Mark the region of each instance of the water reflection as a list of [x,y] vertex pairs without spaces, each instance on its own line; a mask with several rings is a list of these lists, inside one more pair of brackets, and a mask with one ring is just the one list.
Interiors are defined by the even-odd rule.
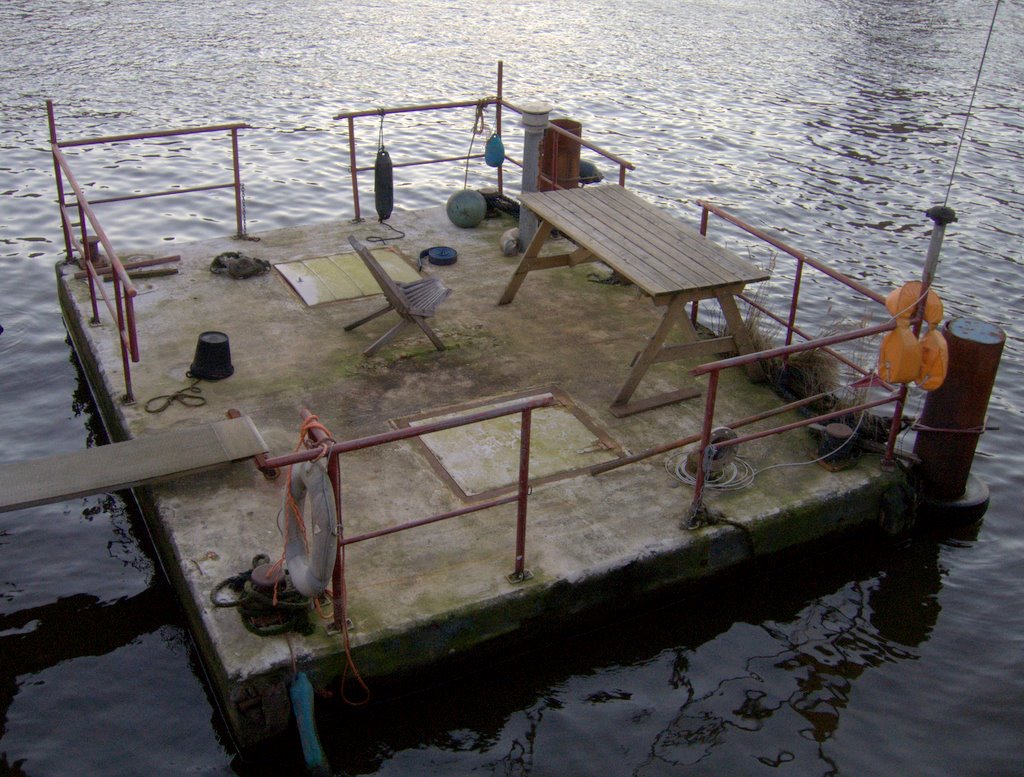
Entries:
[[[940,537],[921,536],[878,552],[877,546],[859,542],[801,558],[779,571],[757,571],[711,596],[698,591],[574,636],[553,637],[517,657],[470,668],[462,664],[437,670],[434,687],[412,691],[408,686],[375,684],[376,699],[369,708],[350,709],[333,703],[319,703],[320,729],[333,766],[349,774],[391,773],[448,774],[475,771],[490,774],[664,774],[689,766],[705,773],[748,773],[755,762],[766,768],[797,761],[801,774],[836,774],[842,769],[841,754],[831,747],[859,680],[882,666],[916,661],[937,622],[942,577]],[[265,775],[286,764],[275,756],[279,743],[236,767],[243,775]]]

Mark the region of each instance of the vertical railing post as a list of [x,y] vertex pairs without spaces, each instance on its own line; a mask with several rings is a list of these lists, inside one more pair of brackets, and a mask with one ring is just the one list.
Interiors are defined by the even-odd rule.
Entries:
[[895,448],[902,422],[902,416],[908,392],[908,384],[902,384],[899,388],[897,398],[895,402],[886,445],[881,464],[882,470],[891,471],[896,467],[895,456]]
[[131,359],[135,364],[140,361],[136,323],[134,311],[133,293],[125,294],[125,313]]
[[[785,342],[787,346],[792,344],[796,317],[798,308],[798,302],[802,281],[802,274],[804,266],[804,261],[801,257],[796,257],[797,262],[795,273],[789,314],[787,322],[787,328]],[[788,354],[783,360],[784,365],[788,363]]]
[[347,616],[346,609],[343,572],[344,568],[344,549],[342,544],[343,534],[342,501],[339,454],[331,452],[328,459],[328,473],[334,494],[337,523],[335,528],[336,544],[336,555],[334,567],[332,574],[332,593],[333,627],[339,631],[343,630],[346,626],[345,620]]
[[100,321],[98,305],[96,283],[93,274],[97,263],[94,251],[94,245],[89,238],[86,219],[80,201],[76,199],[81,235],[81,242],[84,265],[88,281],[92,317],[89,323],[93,326],[100,326]]
[[701,508],[704,487],[705,483],[704,462],[706,450],[710,443],[716,400],[719,376],[719,370],[714,370],[708,374],[708,383],[705,410],[702,426],[701,439],[698,451],[698,457],[696,467],[694,493],[691,505],[691,521]]
[[352,182],[353,199],[354,207],[354,222],[362,222],[359,197],[358,182],[358,177],[356,159],[356,148],[354,122],[354,118],[350,116],[347,120],[349,139],[349,152],[350,178]]
[[244,206],[242,192],[238,147],[238,137],[237,128],[231,128],[232,154],[236,218],[236,237],[240,239],[245,236],[245,227],[243,213]]
[[529,468],[530,444],[532,421],[532,410],[527,409],[522,412],[521,421],[520,458],[518,486],[516,544],[514,573],[510,578],[517,581],[527,580],[528,574],[525,569],[525,549],[527,510],[529,491]]
[[134,404],[134,398],[131,378],[130,357],[130,346],[128,340],[122,282],[116,267],[111,265],[111,275],[113,291],[116,307],[117,319],[116,326],[121,353],[125,384],[125,394],[123,401],[127,404]]
[[61,212],[61,223],[65,243],[66,261],[71,262],[73,255],[73,248],[70,230],[64,215],[64,200],[63,177],[61,169],[53,150],[58,144],[53,105],[52,99],[46,101],[52,161],[53,161],[58,202]]
[[[499,60],[497,64],[497,78],[495,112],[495,130],[500,137],[502,130],[503,90],[503,61]],[[497,169],[497,186],[499,195],[503,195],[503,165],[499,165]]]

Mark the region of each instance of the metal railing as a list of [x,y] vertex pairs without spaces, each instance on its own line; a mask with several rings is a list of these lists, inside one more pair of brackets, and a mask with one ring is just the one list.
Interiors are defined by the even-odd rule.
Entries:
[[[780,359],[784,367],[792,355],[819,349],[848,367],[862,378],[850,385],[857,387],[872,386],[886,390],[885,396],[816,415],[769,429],[715,442],[715,449],[719,450],[765,437],[848,416],[888,404],[895,406],[883,459],[883,466],[892,466],[896,433],[901,421],[900,411],[906,388],[894,386],[884,381],[874,372],[854,362],[831,347],[877,336],[895,328],[895,321],[889,319],[884,323],[826,337],[812,338],[795,323],[805,266],[815,270],[873,301],[884,305],[884,296],[742,220],[721,208],[705,201],[697,200],[702,209],[700,234],[707,236],[710,213],[715,215],[794,258],[797,262],[787,318],[780,317],[748,294],[737,295],[752,308],[785,327],[784,346],[702,364],[691,371],[694,376],[708,375],[706,402],[700,432],[662,444],[626,457],[594,466],[590,471],[595,475],[698,442],[697,461],[703,462],[711,442],[720,374],[724,369],[753,365],[772,359]],[[806,408],[831,396],[833,391],[824,391],[757,414],[729,421],[726,425],[733,430],[789,412]],[[699,464],[696,468],[692,511],[697,511],[701,504],[706,483],[704,469]],[[691,308],[691,319],[697,323],[698,307],[696,301]]]
[[[723,369],[757,364],[765,360],[780,359],[785,369],[790,355],[819,349],[861,376],[861,381],[852,385],[870,385],[882,388],[888,392],[885,396],[841,408],[770,429],[716,442],[714,447],[719,450],[769,436],[859,413],[882,405],[893,404],[895,408],[883,457],[883,467],[891,467],[894,459],[896,434],[901,421],[901,409],[906,387],[896,387],[884,381],[872,370],[866,369],[837,351],[832,346],[877,336],[895,328],[893,319],[881,324],[827,337],[812,338],[796,324],[798,306],[805,267],[810,267],[880,305],[885,303],[884,296],[742,220],[721,208],[705,201],[697,200],[702,209],[700,233],[707,236],[709,214],[713,214],[795,259],[796,263],[788,315],[783,319],[746,293],[739,295],[750,307],[785,327],[784,346],[703,364],[691,371],[694,376],[708,375],[705,409],[700,434],[675,443],[688,444],[699,441],[697,461],[704,462],[713,431],[719,376]],[[731,423],[730,428],[735,428],[795,409],[809,406],[828,397],[833,392],[824,392],[764,413]],[[700,507],[706,482],[704,466],[697,465],[691,513],[696,514]],[[697,309],[695,304],[691,314],[696,321]],[[793,343],[798,337],[803,342]]]
[[[349,172],[352,190],[354,222],[363,221],[359,190],[359,175],[374,170],[374,165],[358,165],[355,120],[359,118],[382,118],[389,115],[471,108],[479,112],[493,106],[495,111],[495,131],[501,136],[503,124],[503,108],[521,115],[524,110],[503,98],[503,63],[499,60],[497,68],[495,95],[475,100],[421,104],[338,113],[333,119],[347,121]],[[620,185],[625,185],[626,171],[636,169],[632,163],[549,122],[546,130],[554,133],[555,159],[561,138],[567,138],[616,164],[619,171],[618,179]],[[408,167],[484,159],[484,153],[472,154],[468,153],[462,155],[417,159],[392,164],[393,168]],[[500,165],[496,170],[498,193],[504,194],[504,170]],[[509,155],[506,150],[505,160],[522,169],[522,162]],[[548,178],[541,170],[538,174]]]
[[[344,588],[342,554],[346,546],[508,504],[517,504],[517,519],[513,571],[507,577],[510,582],[520,582],[531,577],[525,566],[525,549],[528,497],[530,489],[529,464],[533,410],[553,405],[556,400],[551,394],[547,393],[514,401],[501,407],[346,441],[339,442],[329,439],[324,431],[315,427],[308,432],[315,447],[309,450],[256,460],[256,465],[267,476],[275,476],[279,468],[328,455],[328,473],[333,487],[338,524],[336,558],[332,582],[335,628],[345,628],[346,604],[343,597]],[[521,417],[520,445],[518,477],[515,493],[491,499],[446,512],[363,533],[349,537],[344,536],[342,494],[339,455],[485,421],[518,413]],[[302,410],[302,416],[305,421],[313,416],[308,410]]]
[[[694,368],[690,373],[695,376],[708,375],[705,409],[699,441],[697,461],[704,462],[708,448],[711,443],[720,373],[726,369],[754,364],[766,359],[785,358],[792,354],[818,349],[830,352],[829,346],[875,336],[895,328],[895,321],[832,336],[707,363]],[[902,399],[904,391],[886,385],[890,392],[884,397],[852,405],[846,405],[836,410],[768,429],[717,442],[714,447],[718,450],[835,419],[849,416],[891,403],[896,406]],[[827,397],[831,392],[825,392],[757,416],[754,420],[761,420],[803,406],[808,406]],[[705,468],[699,464],[696,468],[692,509],[696,511],[701,506],[705,484]],[[893,444],[896,436],[890,433],[883,460],[884,464],[891,464],[894,455]],[[898,427],[900,420],[899,413],[894,413],[890,423]],[[728,424],[733,429],[745,424],[741,421]]]
[[[88,281],[91,307],[91,325],[99,325],[99,302],[101,298],[117,327],[124,375],[125,393],[123,399],[126,403],[134,402],[130,364],[140,361],[138,336],[133,301],[137,291],[94,210],[93,205],[230,188],[234,190],[237,237],[244,237],[244,207],[239,165],[237,131],[250,125],[238,123],[117,135],[71,140],[58,140],[52,100],[46,103],[55,180],[67,261],[71,263],[76,249]],[[89,200],[73,171],[63,149],[67,148],[208,133],[230,131],[232,145],[233,179],[231,183],[221,183]],[[109,268],[100,268],[97,246],[102,246],[104,260],[109,263]],[[107,293],[103,281],[103,275],[109,275],[112,282],[112,296]],[[65,182],[72,191],[73,199],[69,202],[65,194]],[[71,210],[77,209],[77,221]]]
[[[537,176],[553,188],[566,188],[559,184],[556,166],[559,155],[560,146],[567,140],[589,150],[614,163],[618,169],[618,185],[625,187],[627,171],[632,171],[636,169],[635,165],[621,157],[588,141],[566,129],[550,121],[546,127],[546,132],[552,133],[552,150],[550,162],[551,168],[547,170],[540,169]],[[501,105],[520,115],[524,112],[521,108],[507,101],[502,101]],[[509,161],[522,169],[522,161],[507,157]],[[577,181],[572,185],[578,185]]]
[[[856,292],[883,305],[886,297],[864,285],[835,270],[823,263],[808,256],[803,252],[749,224],[723,209],[703,200],[696,200],[702,209],[700,232],[706,236],[708,231],[709,214],[713,214],[797,260],[788,315],[784,320],[746,293],[738,295],[742,300],[765,316],[785,327],[785,346],[793,343],[794,335],[806,341],[811,339],[810,335],[796,325],[796,320],[804,268],[810,267]],[[824,351],[861,375],[867,375],[868,371],[834,350],[826,347]],[[693,316],[696,321],[696,305],[693,309]],[[785,364],[789,354],[782,357]]]

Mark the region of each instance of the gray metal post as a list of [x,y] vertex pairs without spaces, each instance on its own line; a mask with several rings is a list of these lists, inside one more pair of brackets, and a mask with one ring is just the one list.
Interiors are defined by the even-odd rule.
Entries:
[[[547,125],[552,106],[544,102],[536,101],[522,105],[522,124],[524,128],[523,171],[521,189],[523,193],[537,191],[541,142]],[[538,221],[535,215],[523,206],[520,210],[519,230],[520,230],[520,246],[528,246],[538,228]]]
[[957,218],[954,210],[946,206],[935,206],[925,213],[934,223],[922,278],[923,285],[928,288],[933,281],[938,264],[943,240],[946,228],[949,223],[955,222]]

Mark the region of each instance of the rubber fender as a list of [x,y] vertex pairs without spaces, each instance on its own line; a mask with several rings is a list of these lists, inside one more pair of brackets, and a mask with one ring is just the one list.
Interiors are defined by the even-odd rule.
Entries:
[[315,697],[312,685],[304,672],[298,672],[289,687],[289,694],[296,722],[306,766],[309,773],[315,777],[329,777],[331,771],[317,733],[314,711],[314,703]]
[[381,222],[389,219],[393,212],[394,200],[393,165],[389,153],[382,144],[377,151],[374,167],[374,192],[375,206],[378,217]]

